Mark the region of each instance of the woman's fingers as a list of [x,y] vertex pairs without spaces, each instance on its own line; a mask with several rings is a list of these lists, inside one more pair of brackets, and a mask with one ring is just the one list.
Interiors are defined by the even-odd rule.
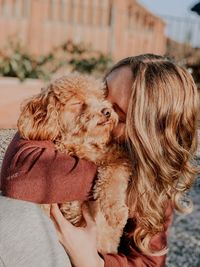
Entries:
[[95,222],[90,213],[88,206],[84,203],[82,206],[82,208],[83,216],[86,222],[88,228],[89,227],[94,227],[96,226]]
[[61,212],[57,204],[52,204],[50,210],[50,215],[52,220],[56,223],[58,229],[59,227],[59,230],[62,230],[64,226],[65,228],[68,227],[69,229],[73,228],[73,225],[68,221],[67,221]]

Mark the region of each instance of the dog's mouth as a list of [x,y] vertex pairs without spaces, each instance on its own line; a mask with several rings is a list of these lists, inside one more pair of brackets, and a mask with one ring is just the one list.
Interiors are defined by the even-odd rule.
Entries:
[[105,120],[100,120],[97,124],[97,126],[104,126],[109,125],[113,125],[113,120],[109,119],[110,120],[106,119],[107,120],[103,119]]

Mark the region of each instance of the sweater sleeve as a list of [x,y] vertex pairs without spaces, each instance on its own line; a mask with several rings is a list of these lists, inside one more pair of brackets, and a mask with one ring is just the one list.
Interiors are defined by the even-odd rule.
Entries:
[[[104,267],[165,267],[166,255],[160,256],[148,256],[144,255],[134,248],[131,248],[130,253],[129,252],[127,257],[126,252],[125,250],[124,253],[114,254],[104,254],[100,256],[104,259]],[[153,237],[150,243],[152,248],[155,250],[157,249],[157,250],[161,249],[167,245],[167,237],[170,225],[171,225],[173,217],[173,209],[171,205],[169,205],[166,211],[166,215],[165,230],[162,232]]]
[[97,168],[93,163],[70,156],[55,150],[54,144],[49,141],[30,141],[21,139],[17,133],[7,149],[3,162],[1,173],[1,187],[3,195],[13,198],[42,204],[45,203],[63,203],[69,201],[78,200],[83,201],[87,199],[93,183]]

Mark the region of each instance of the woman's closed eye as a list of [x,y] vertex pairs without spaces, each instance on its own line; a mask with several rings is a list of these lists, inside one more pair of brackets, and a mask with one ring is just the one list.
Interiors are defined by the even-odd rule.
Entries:
[[72,108],[79,112],[79,113],[83,113],[86,109],[87,108],[87,104],[86,104],[83,102],[77,102],[79,101],[71,103]]

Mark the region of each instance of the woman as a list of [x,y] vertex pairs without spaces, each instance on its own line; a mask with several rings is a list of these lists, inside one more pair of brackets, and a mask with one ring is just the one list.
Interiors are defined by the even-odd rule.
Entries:
[[[119,123],[113,134],[116,139],[126,145],[132,159],[134,168],[134,175],[129,184],[127,195],[127,201],[130,211],[130,217],[124,230],[119,249],[119,255],[100,255],[96,248],[96,239],[95,224],[91,218],[86,206],[82,207],[87,224],[86,228],[75,228],[63,218],[56,205],[52,205],[51,214],[59,235],[59,239],[70,257],[73,265],[77,267],[114,266],[164,266],[166,251],[166,234],[172,218],[172,207],[178,210],[183,210],[180,201],[182,194],[192,185],[197,169],[192,165],[191,160],[197,145],[197,123],[198,101],[197,89],[189,73],[161,56],[149,55],[143,55],[125,59],[116,64],[106,76],[105,81],[107,85],[107,99],[111,101],[119,117]],[[68,157],[55,151],[53,145],[46,141],[32,141],[22,140],[17,135],[8,149],[4,161],[2,172],[2,188],[5,195],[11,197],[41,203],[50,203],[74,200],[87,200],[87,195],[91,188],[93,179],[95,175],[95,166],[85,161]],[[83,172],[85,176],[82,180]]]
[[[128,193],[128,204],[130,211],[130,215],[119,250],[119,255],[98,255],[96,250],[95,231],[95,224],[87,213],[88,228],[82,229],[77,229],[64,219],[56,205],[52,207],[52,217],[56,224],[61,242],[77,267],[92,266],[164,266],[166,250],[166,228],[171,220],[171,209],[170,204],[179,211],[187,211],[181,205],[180,200],[184,192],[192,185],[197,169],[189,162],[197,146],[197,114],[199,109],[197,89],[192,78],[188,72],[182,68],[177,66],[164,57],[153,55],[143,55],[136,57],[123,59],[115,65],[105,77],[105,81],[107,85],[107,99],[111,101],[119,117],[119,123],[114,133],[116,138],[126,142],[132,159],[135,172],[129,184]],[[92,252],[93,258],[88,259],[88,251]],[[157,258],[153,255],[162,255]]]

